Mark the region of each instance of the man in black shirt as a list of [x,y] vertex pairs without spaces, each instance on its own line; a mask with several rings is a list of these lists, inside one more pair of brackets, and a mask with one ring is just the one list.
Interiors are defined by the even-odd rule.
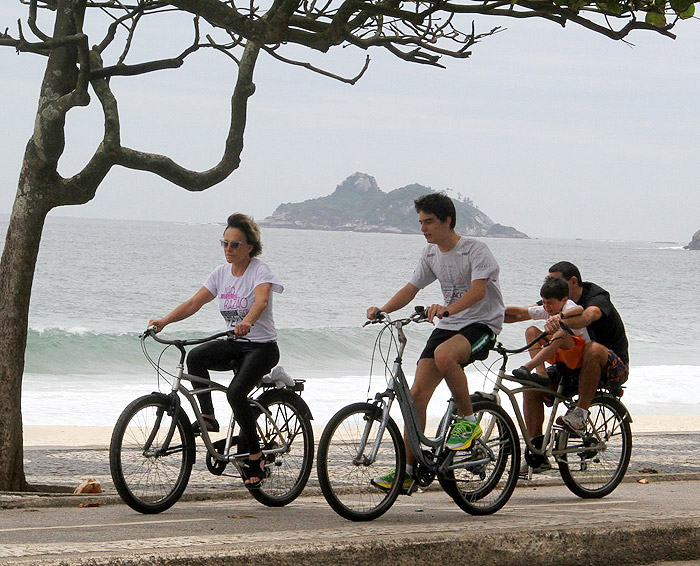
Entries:
[[[609,293],[594,283],[583,282],[578,268],[569,261],[561,261],[551,266],[549,270],[550,277],[562,278],[569,286],[569,298],[585,309],[581,315],[566,318],[565,324],[573,329],[586,328],[592,340],[584,347],[578,383],[579,400],[576,407],[571,408],[565,416],[557,418],[556,422],[578,436],[584,436],[588,410],[601,380],[610,388],[617,388],[627,380],[629,363],[627,337],[622,319],[610,300]],[[559,320],[556,316],[550,318],[545,327],[548,331],[559,329]]]

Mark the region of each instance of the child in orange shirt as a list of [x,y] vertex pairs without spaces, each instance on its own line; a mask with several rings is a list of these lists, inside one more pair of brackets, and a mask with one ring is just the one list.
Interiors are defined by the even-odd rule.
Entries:
[[[562,363],[572,370],[580,368],[583,348],[589,339],[586,329],[574,330],[572,335],[561,328],[549,336],[549,344],[545,345],[539,350],[531,350],[531,360],[513,371],[513,376],[522,379],[530,378],[530,372],[541,366],[540,374],[545,376],[544,365],[545,360],[551,364]],[[541,303],[530,307],[506,307],[506,320],[548,319],[558,315],[560,319],[580,315],[584,309],[568,298],[569,287],[564,280],[548,277],[540,289]]]

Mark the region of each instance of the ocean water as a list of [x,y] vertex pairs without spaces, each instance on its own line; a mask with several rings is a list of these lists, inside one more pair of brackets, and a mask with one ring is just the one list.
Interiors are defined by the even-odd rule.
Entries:
[[[224,226],[49,217],[46,225],[33,289],[23,391],[23,423],[30,425],[113,425],[124,406],[135,397],[159,389],[168,391],[169,385],[155,373],[142,353],[139,336],[150,318],[163,315],[193,294],[223,257],[218,241]],[[407,282],[424,242],[423,236],[310,231],[263,228],[263,258],[283,282],[286,292],[275,296],[274,309],[282,355],[280,363],[295,377],[307,379],[305,395],[319,427],[342,405],[365,399],[383,386],[383,369],[379,355],[371,362],[378,326],[362,327],[366,307],[381,303]],[[527,305],[535,301],[549,264],[566,258],[579,266],[584,277],[608,289],[625,322],[630,343],[631,373],[624,399],[633,414],[700,414],[700,304],[695,300],[700,264],[700,253],[683,250],[680,244],[612,241],[540,239],[525,240],[485,239],[501,264],[501,286],[506,304]],[[213,302],[191,318],[165,328],[164,337],[202,336],[223,329],[223,323]],[[404,370],[410,377],[431,325],[409,325]],[[497,358],[493,354],[484,365],[466,368],[471,390],[490,389],[488,367]],[[499,339],[510,348],[523,344],[525,323],[506,325]],[[440,301],[437,283],[418,294],[416,305]],[[432,418],[442,413],[448,393],[442,386],[430,408]],[[175,357],[168,349],[160,360],[166,370],[174,369]],[[147,349],[155,359],[161,354],[161,348],[151,340]],[[221,395],[216,412],[225,411],[226,403]],[[7,216],[0,217],[0,229],[5,233]],[[513,357],[511,368],[521,364],[521,358]]]

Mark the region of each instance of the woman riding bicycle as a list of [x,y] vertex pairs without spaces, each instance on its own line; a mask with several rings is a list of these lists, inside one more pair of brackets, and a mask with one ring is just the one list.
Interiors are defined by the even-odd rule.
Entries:
[[[256,429],[256,418],[248,400],[248,395],[259,382],[279,361],[279,352],[272,310],[272,293],[283,293],[283,287],[266,264],[256,258],[262,251],[259,227],[250,216],[234,212],[228,219],[221,242],[227,262],[213,270],[202,287],[190,298],[164,317],[149,321],[149,326],[155,325],[158,332],[168,324],[182,320],[194,314],[205,304],[218,297],[220,311],[229,329],[237,336],[247,340],[217,340],[200,345],[189,352],[187,359],[188,374],[209,379],[209,370],[222,371],[234,369],[235,374],[227,390],[227,397],[240,428],[239,453],[250,453],[242,468],[244,483],[249,488],[258,487],[264,478],[265,469]],[[215,417],[211,393],[199,394],[202,416],[209,432],[218,432],[220,427]],[[196,433],[200,430],[197,422],[192,424]]]

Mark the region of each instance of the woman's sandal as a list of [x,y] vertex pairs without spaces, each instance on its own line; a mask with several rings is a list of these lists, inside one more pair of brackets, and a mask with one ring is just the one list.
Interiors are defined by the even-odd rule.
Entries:
[[[202,415],[202,418],[204,421],[207,432],[211,432],[216,433],[220,431],[220,426],[218,422],[215,417],[211,416]],[[200,426],[198,421],[194,421],[192,424],[192,430],[195,435],[201,434]]]
[[241,469],[241,474],[245,487],[250,489],[260,487],[266,475],[265,460],[261,453],[261,456],[256,459],[246,458],[242,460]]

